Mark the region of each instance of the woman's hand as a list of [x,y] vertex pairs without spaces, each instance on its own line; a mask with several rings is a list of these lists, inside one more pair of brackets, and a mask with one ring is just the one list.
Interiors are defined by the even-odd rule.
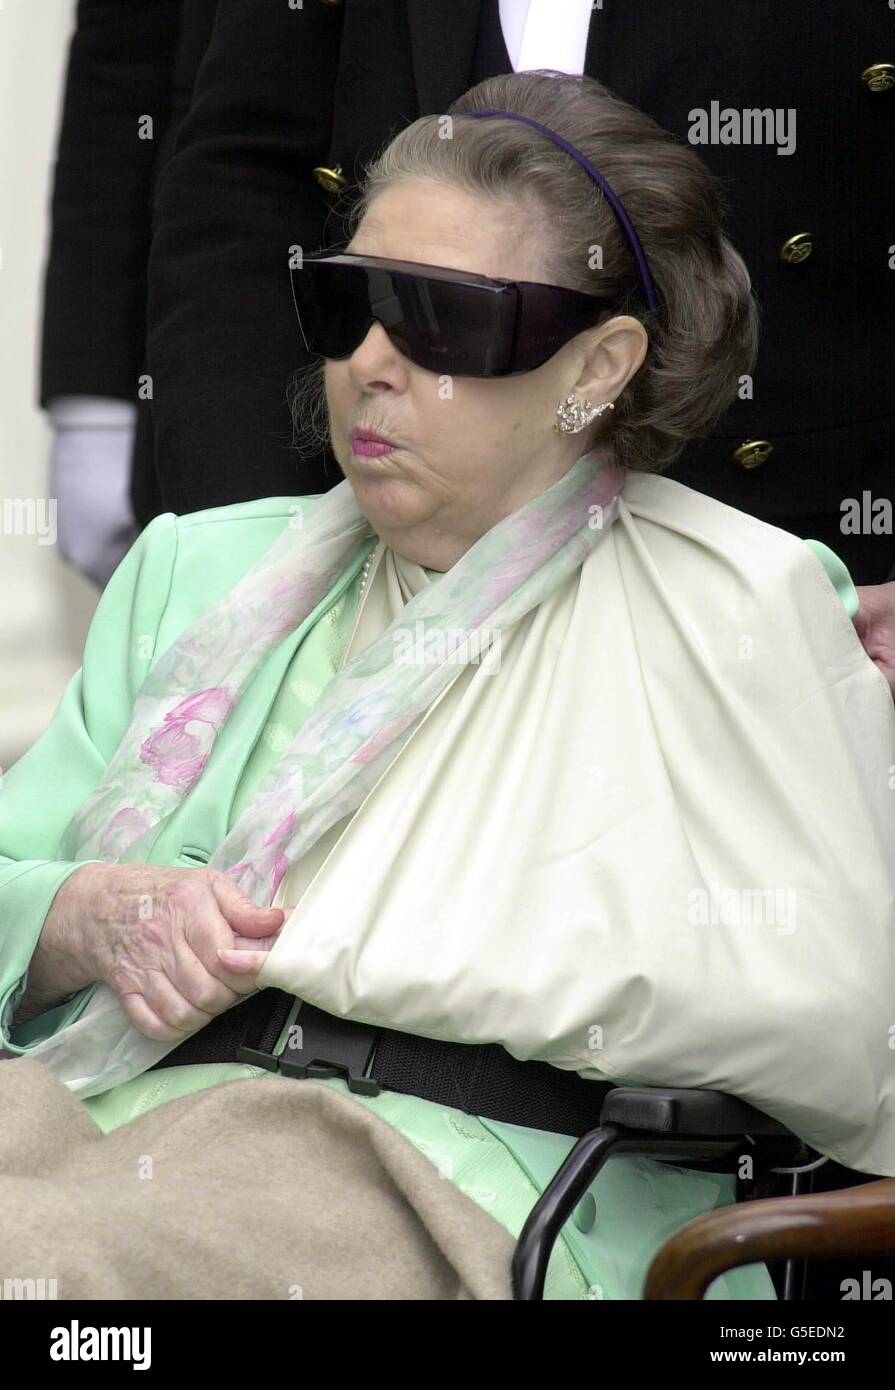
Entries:
[[895,698],[895,582],[891,581],[873,586],[858,587],[856,591],[859,597],[859,611],[855,621],[856,631],[868,654],[886,678]]
[[[289,910],[257,907],[223,872],[209,870],[135,864],[88,864],[71,874],[53,900],[29,974],[28,994],[54,1001],[98,979],[115,991],[130,1022],[146,1036],[160,1040],[178,1040],[198,1030],[219,1013],[256,988],[256,979]],[[25,1016],[40,1011],[32,1006]]]

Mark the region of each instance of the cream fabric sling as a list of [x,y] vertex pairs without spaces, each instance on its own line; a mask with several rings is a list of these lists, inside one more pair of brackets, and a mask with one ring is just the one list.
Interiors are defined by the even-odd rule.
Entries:
[[[823,1153],[868,1172],[895,1176],[895,715],[887,683],[866,655],[821,565],[799,540],[665,478],[629,474],[611,536],[557,592],[504,636],[498,672],[483,664],[462,669],[358,810],[291,868],[274,901],[297,904],[259,977],[333,1013],[440,1038],[503,1044],[517,1058],[540,1058],[596,1078],[717,1089],[740,1096],[787,1124]],[[382,629],[427,576],[380,546],[351,648]]]

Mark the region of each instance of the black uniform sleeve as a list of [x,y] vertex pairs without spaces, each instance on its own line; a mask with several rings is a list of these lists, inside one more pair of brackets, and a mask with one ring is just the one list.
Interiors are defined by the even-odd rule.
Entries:
[[148,349],[156,473],[163,507],[179,513],[271,495],[318,492],[339,479],[323,477],[324,459],[301,464],[290,447],[292,432],[285,392],[294,369],[307,361],[291,297],[287,252],[294,243],[308,249],[320,245],[328,205],[311,172],[327,160],[341,25],[340,8],[315,1],[296,9],[280,0],[221,0],[190,108],[157,185],[153,242],[149,262]]
[[80,0],[70,48],[54,178],[50,245],[45,277],[39,398],[41,407],[60,394],[87,394],[134,400],[145,353],[146,265],[150,241],[152,184],[157,151],[170,115],[170,88],[179,30],[181,0]]

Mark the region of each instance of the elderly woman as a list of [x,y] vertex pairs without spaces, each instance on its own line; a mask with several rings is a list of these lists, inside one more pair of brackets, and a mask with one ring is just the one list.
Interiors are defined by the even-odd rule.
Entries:
[[[323,497],[270,499],[152,522],[120,566],[100,602],[77,674],[45,735],[6,776],[0,803],[2,1040],[20,1063],[0,1068],[7,1133],[0,1225],[5,1250],[60,1273],[61,1295],[506,1298],[512,1237],[577,1135],[595,1123],[606,1081],[722,1088],[766,1109],[820,1151],[872,1174],[895,1174],[893,711],[887,685],[853,632],[854,590],[835,557],[658,475],[689,441],[704,436],[745,383],[756,355],[756,308],[743,263],[724,236],[719,188],[694,154],[590,79],[532,72],[492,79],[400,133],[369,170],[347,248],[293,257],[293,281],[307,347],[321,359],[294,396],[300,425],[325,429],[346,479]],[[547,1296],[637,1298],[652,1254],[690,1216],[734,1200],[733,1176],[625,1156],[610,1160],[553,1253]],[[753,1266],[717,1281],[712,1297],[774,1297],[766,1269]],[[27,1209],[15,1194],[36,1169],[48,1178]]]

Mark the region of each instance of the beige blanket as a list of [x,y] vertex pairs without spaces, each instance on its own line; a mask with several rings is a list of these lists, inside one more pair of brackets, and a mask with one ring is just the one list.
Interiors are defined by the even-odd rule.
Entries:
[[74,1096],[36,1061],[24,1059],[0,1064],[0,1289],[7,1280],[55,1280],[59,1299],[509,1299],[513,1239],[506,1230],[452,1184],[396,1130],[364,1108],[321,1086],[286,1085],[277,1077],[242,1080],[172,1101],[105,1135]]

